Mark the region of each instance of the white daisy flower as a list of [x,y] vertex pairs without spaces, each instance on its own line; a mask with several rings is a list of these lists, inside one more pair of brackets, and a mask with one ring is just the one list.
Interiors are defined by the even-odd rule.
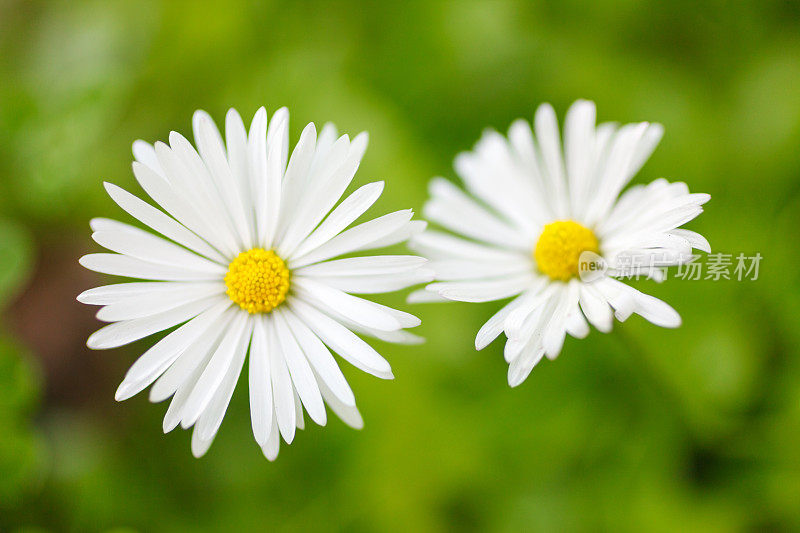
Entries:
[[[432,301],[445,299],[476,303],[515,297],[484,324],[474,342],[480,351],[504,331],[507,337],[503,355],[510,365],[507,379],[512,387],[521,384],[544,355],[553,360],[560,353],[566,334],[583,339],[589,332],[587,321],[605,333],[612,328],[613,315],[622,322],[635,312],[659,327],[678,327],[681,319],[672,307],[615,279],[627,275],[645,273],[660,280],[663,267],[688,261],[693,247],[709,252],[707,239],[692,231],[678,228],[700,214],[709,194],[690,194],[685,183],[670,183],[663,179],[622,190],[649,157],[663,134],[662,125],[643,122],[621,126],[608,123],[595,126],[595,105],[590,101],[578,101],[566,113],[563,154],[556,116],[551,105],[543,104],[536,112],[533,132],[527,121],[519,120],[511,125],[507,139],[493,131],[487,131],[472,152],[459,154],[454,167],[474,199],[443,178],[435,178],[430,185],[431,198],[423,210],[427,218],[465,238],[429,230],[411,239],[412,249],[430,258],[437,281],[410,296],[409,301]],[[579,275],[579,264],[609,268]]]
[[191,449],[198,458],[207,451],[221,423],[248,353],[248,370],[252,427],[256,440],[270,461],[278,455],[279,435],[290,444],[297,428],[304,428],[303,408],[318,425],[326,424],[325,402],[346,424],[359,429],[363,424],[352,392],[329,349],[359,369],[384,379],[393,379],[389,363],[354,332],[391,342],[414,343],[422,339],[403,330],[421,323],[415,316],[351,295],[389,292],[432,280],[432,272],[420,267],[426,259],[408,255],[381,255],[333,259],[344,254],[393,245],[424,229],[425,222],[412,221],[412,210],[397,211],[346,229],[376,201],[383,189],[383,181],[362,186],[333,208],[351,182],[367,146],[367,134],[338,137],[333,125],[325,125],[318,138],[314,123],[307,125],[289,159],[288,110],[281,108],[268,123],[266,109],[260,108],[247,132],[238,112],[230,110],[226,117],[225,142],[208,114],[198,110],[192,118],[196,148],[179,133],[170,132],[169,144],[135,141],[133,170],[139,184],[163,211],[111,183],[104,184],[108,193],[124,211],[165,238],[112,219],[92,219],[93,240],[114,253],[88,254],[79,260],[84,267],[101,273],[148,280],[104,286],[85,291],[77,300],[102,307],[96,317],[111,323],[91,335],[86,344],[93,349],[114,348],[180,325],[145,352],[131,367],[117,391],[116,400],[128,399],[153,383],[149,398],[155,403],[173,397],[162,425],[166,433],[177,426],[194,427]]

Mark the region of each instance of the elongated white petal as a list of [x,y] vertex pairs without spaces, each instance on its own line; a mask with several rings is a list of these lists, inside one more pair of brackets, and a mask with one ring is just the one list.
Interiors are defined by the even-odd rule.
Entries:
[[255,215],[251,201],[252,197],[251,182],[249,176],[249,167],[247,147],[247,133],[242,118],[236,110],[232,108],[226,113],[225,131],[227,155],[230,169],[236,188],[232,193],[232,198],[235,204],[238,199],[238,205],[230,206],[233,216],[238,210],[243,218],[246,229],[243,235],[247,247],[255,247]]
[[564,131],[564,152],[569,190],[571,213],[578,213],[582,212],[586,204],[589,191],[590,181],[593,176],[594,136],[596,109],[593,102],[579,100],[571,106],[566,116]]
[[295,395],[290,376],[276,331],[274,317],[270,317],[267,323],[268,327],[268,351],[270,367],[270,373],[272,380],[273,402],[275,410],[277,425],[285,442],[291,443],[295,434],[297,417],[295,403]]
[[163,175],[164,173],[159,164],[153,145],[141,140],[135,140],[132,146],[132,152],[136,161],[151,168],[155,172],[160,175]]
[[288,113],[286,108],[280,108],[273,116],[268,128],[267,137],[267,155],[265,193],[266,191],[266,227],[263,241],[268,247],[273,248],[281,206],[280,202],[281,198],[283,174],[286,168],[286,155],[288,151]]
[[343,401],[335,394],[332,391],[324,380],[320,379],[319,381],[320,391],[324,400],[330,407],[333,412],[347,425],[355,429],[362,429],[364,425],[363,419],[359,411],[355,405],[351,405]]
[[450,182],[442,178],[434,178],[429,187],[432,199],[425,205],[424,213],[426,217],[453,231],[478,240],[515,249],[527,250],[531,245],[530,236],[518,231],[506,222],[477,203]]
[[526,260],[525,256],[515,251],[511,251],[488,245],[480,244],[443,233],[430,230],[413,237],[409,244],[410,248],[432,259],[440,259],[461,258],[469,260],[478,260],[498,264],[517,263],[521,260]]
[[[309,184],[315,185],[304,188],[302,201],[298,201],[296,212],[292,214],[281,237],[281,241],[277,247],[281,250],[294,250],[299,243],[310,233],[326,213],[321,213],[325,200],[320,199],[322,192],[320,188],[330,183],[331,178],[344,164],[350,148],[349,136],[345,135],[336,140],[321,158],[316,157],[309,171]],[[318,154],[320,149],[318,144]]]
[[403,225],[401,225],[393,231],[377,239],[369,241],[351,250],[353,252],[387,247],[402,243],[424,231],[427,226],[427,222],[418,220],[411,220]]
[[265,457],[270,461],[274,461],[277,457],[280,445],[280,435],[277,423],[273,423],[271,427],[268,439],[266,445],[262,446],[262,451]]
[[96,316],[99,320],[110,322],[129,320],[154,315],[180,306],[185,304],[225,292],[225,285],[221,282],[201,282],[184,284],[168,283],[175,286],[168,290],[145,292],[105,306],[99,310]]
[[[240,246],[250,247],[253,241],[250,226],[242,202],[241,180],[232,173],[225,156],[225,152],[219,143],[213,153],[213,158],[207,161],[202,158],[186,138],[176,132],[170,132],[170,145],[176,162],[180,162],[184,171],[184,182],[190,190],[195,190],[199,205],[204,206],[204,214],[208,217],[212,217],[215,222],[227,228],[231,235]],[[225,172],[225,177],[214,177],[215,172]]]
[[139,259],[123,255],[107,253],[96,253],[83,256],[79,259],[79,263],[86,268],[93,271],[111,275],[150,280],[175,281],[210,281],[219,279],[219,274],[193,270],[179,267],[153,263]]
[[103,305],[114,304],[131,299],[139,298],[145,294],[166,295],[176,291],[183,291],[195,287],[201,288],[219,282],[130,282],[103,286],[87,290],[78,295],[77,300],[82,303],[94,305]]
[[87,341],[87,347],[94,349],[108,349],[118,347],[169,328],[186,321],[196,316],[220,301],[221,297],[213,296],[188,303],[158,314],[142,318],[114,323],[104,327],[92,334]]
[[199,417],[208,406],[217,390],[220,386],[230,366],[234,360],[235,355],[247,323],[247,315],[243,313],[238,313],[225,333],[220,343],[194,387],[188,399],[182,415],[181,423],[182,427],[187,428],[195,424]]
[[381,255],[341,259],[319,263],[294,270],[296,274],[307,276],[343,276],[389,274],[399,273],[415,269],[426,263],[427,259],[417,256],[405,256]]
[[550,104],[543,104],[538,107],[534,119],[536,136],[540,151],[543,174],[547,176],[546,183],[550,186],[551,200],[554,204],[554,212],[557,217],[562,218],[567,216],[568,205],[566,189],[564,164],[561,149],[561,140],[555,112]]
[[497,312],[481,327],[476,336],[475,343],[476,350],[481,350],[490,344],[504,330],[506,318],[515,310],[523,306],[529,305],[538,294],[544,284],[544,280],[542,279],[524,293],[517,297],[507,304]]
[[333,395],[347,406],[355,406],[355,398],[351,389],[334,358],[328,349],[324,344],[305,323],[290,310],[286,309],[284,313],[288,323],[320,383],[320,387],[324,383]]
[[330,213],[322,223],[294,250],[281,250],[287,255],[302,256],[328,241],[346,228],[367,210],[380,196],[384,187],[384,182],[375,182],[361,187],[354,192]]
[[420,268],[405,272],[367,275],[339,276],[313,276],[315,280],[331,287],[348,293],[359,294],[376,294],[397,291],[412,286],[433,281],[435,277],[433,269]]
[[304,256],[292,257],[289,262],[289,267],[293,269],[319,262],[354,251],[388,235],[397,230],[410,221],[414,213],[410,210],[401,210],[377,218],[348,229]]
[[384,311],[379,305],[367,300],[353,296],[308,278],[295,278],[292,283],[297,296],[314,303],[318,302],[335,309],[350,320],[368,327],[385,331],[393,331],[402,328],[400,322],[390,314]]
[[109,195],[122,209],[147,226],[175,242],[208,258],[221,263],[225,263],[225,258],[209,244],[176,220],[130,193],[112,183],[104,182],[104,186]]
[[325,425],[327,420],[324,406],[317,382],[305,354],[296,339],[282,311],[278,309],[275,314],[275,320],[276,334],[288,369],[294,386],[304,407],[314,421],[320,425]]
[[274,419],[273,395],[272,390],[272,381],[270,371],[269,348],[267,326],[263,317],[258,315],[255,319],[249,358],[249,383],[251,420],[254,436],[260,446],[266,446]]
[[471,280],[478,280],[516,275],[532,271],[534,267],[532,260],[528,258],[520,257],[502,262],[494,262],[477,259],[440,259],[431,261],[426,267],[432,269],[436,275],[436,279],[446,281]]
[[267,128],[267,114],[265,108],[261,107],[256,113],[251,124],[248,136],[248,144],[247,148],[248,156],[250,186],[255,214],[256,236],[256,242],[260,244],[266,242],[266,235],[268,222],[267,203],[267,142],[266,138]]
[[309,182],[311,164],[316,150],[316,126],[310,122],[304,129],[289,160],[282,184],[281,201],[281,207],[283,215],[279,217],[276,235],[276,242],[281,242],[289,224],[294,218],[290,215],[297,212],[297,207],[303,195],[307,193]]
[[458,281],[433,283],[427,286],[427,290],[435,292],[448,299],[469,302],[480,302],[496,300],[506,298],[520,293],[531,285],[535,279],[533,273],[524,273],[505,278],[476,281]]
[[298,300],[291,302],[290,309],[302,319],[322,341],[347,361],[364,371],[383,379],[394,379],[389,363],[371,347],[345,327],[311,306]]
[[93,240],[105,248],[121,254],[154,263],[185,268],[209,273],[224,276],[226,268],[219,264],[211,261],[165,240],[131,226],[99,231],[95,231],[92,235]]
[[[361,133],[350,144],[346,158],[330,176],[320,178],[320,189],[306,199],[305,208],[298,216],[298,223],[295,237],[304,238],[318,224],[333,207],[351,182],[358,167],[367,145],[367,133]],[[329,232],[342,224],[338,220],[342,215],[338,214],[331,224],[332,228],[324,228],[324,231]],[[287,239],[286,246],[291,249],[293,240]]]
[[595,289],[591,284],[585,284],[580,287],[580,307],[588,321],[600,331],[606,333],[611,330],[613,322],[613,312],[606,301]]
[[228,406],[240,374],[251,338],[253,321],[249,320],[236,345],[232,361],[211,401],[196,423],[195,432],[199,434],[199,438],[203,440],[212,440],[216,434],[218,430]]
[[145,388],[159,376],[190,346],[209,330],[213,331],[213,324],[218,323],[225,324],[229,318],[221,316],[231,303],[220,300],[219,302],[200,314],[165,337],[145,352],[131,367],[126,374],[115,395],[116,401],[122,401],[133,396]]
[[[203,330],[195,329],[194,334],[197,338],[186,348],[181,350],[174,348],[161,353],[165,361],[174,360],[169,367],[155,382],[150,391],[149,397],[151,402],[160,402],[177,393],[180,388],[189,381],[199,367],[195,381],[199,376],[219,342],[221,335],[227,328],[238,311],[228,308],[224,314],[216,319]],[[169,427],[167,431],[173,429],[181,419],[179,415]],[[187,392],[188,393],[194,387],[194,381]]]
[[201,216],[200,212],[179,194],[175,192],[167,181],[149,168],[134,161],[132,166],[136,179],[148,195],[178,221],[228,256],[234,255],[235,248],[231,246],[230,241],[224,238],[220,230]]

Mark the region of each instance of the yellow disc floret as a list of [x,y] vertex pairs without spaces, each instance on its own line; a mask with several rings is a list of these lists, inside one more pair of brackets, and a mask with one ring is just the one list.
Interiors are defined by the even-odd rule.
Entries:
[[542,233],[538,240],[533,253],[534,258],[540,271],[554,280],[566,281],[578,275],[579,269],[579,259],[582,252],[589,251],[599,254],[599,244],[597,238],[591,230],[572,220],[561,220],[545,225]]
[[242,308],[250,313],[262,313],[271,311],[285,300],[290,284],[290,272],[281,258],[274,251],[255,248],[241,253],[230,263],[228,272],[224,279],[230,299]]

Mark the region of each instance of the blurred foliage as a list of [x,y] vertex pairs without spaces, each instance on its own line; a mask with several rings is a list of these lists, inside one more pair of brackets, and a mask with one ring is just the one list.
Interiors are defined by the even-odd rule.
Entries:
[[[0,0],[0,246],[0,307],[6,308],[0,334],[0,529],[91,531],[279,530],[422,531],[614,530],[618,531],[800,529],[800,317],[797,233],[800,204],[800,3],[789,1],[617,1],[357,2],[49,1]],[[90,248],[87,222],[93,215],[126,218],[102,192],[102,179],[136,190],[130,170],[131,141],[165,139],[172,128],[189,135],[192,111],[201,107],[221,121],[228,106],[250,115],[259,105],[290,107],[294,140],[305,123],[333,121],[345,132],[370,131],[371,142],[355,185],[380,177],[388,187],[373,213],[424,204],[427,179],[437,174],[453,177],[451,158],[472,145],[486,126],[503,130],[547,100],[561,113],[579,96],[597,101],[600,120],[663,122],[667,136],[637,179],[644,183],[662,175],[713,195],[705,213],[689,226],[709,237],[715,251],[764,255],[759,281],[642,283],[648,291],[671,302],[685,319],[679,330],[662,330],[634,317],[611,333],[568,342],[557,362],[544,362],[519,389],[508,389],[500,342],[475,353],[473,335],[498,305],[417,306],[428,342],[423,347],[378,346],[392,363],[397,380],[386,383],[345,367],[367,424],[360,433],[332,420],[327,428],[309,427],[270,464],[251,439],[244,379],[210,453],[200,461],[191,458],[186,431],[160,436],[164,406],[149,405],[144,394],[120,405],[112,402],[116,383],[146,343],[92,357],[73,343],[81,359],[64,359],[58,368],[102,367],[101,379],[78,380],[38,368],[45,358],[35,342],[66,327],[53,320],[22,329],[17,320],[36,289]],[[72,282],[67,292],[75,295],[100,279]],[[402,306],[402,295],[385,299]]]

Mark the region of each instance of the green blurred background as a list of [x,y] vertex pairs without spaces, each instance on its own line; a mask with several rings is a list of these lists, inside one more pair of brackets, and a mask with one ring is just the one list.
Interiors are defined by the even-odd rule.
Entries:
[[[800,207],[800,4],[790,1],[620,1],[333,3],[286,2],[0,1],[0,529],[183,531],[187,530],[512,531],[524,530],[721,531],[800,528],[800,315],[797,235]],[[333,418],[325,429],[311,425],[271,464],[263,458],[251,435],[245,379],[241,380],[215,444],[201,461],[190,456],[188,432],[160,433],[165,406],[148,404],[145,393],[118,405],[112,395],[128,366],[150,341],[107,352],[89,352],[83,342],[99,324],[73,297],[104,279],[78,267],[76,258],[93,249],[87,222],[93,215],[128,219],[105,195],[100,182],[110,180],[140,194],[130,171],[131,141],[166,139],[171,128],[190,136],[191,114],[200,107],[220,121],[231,105],[250,118],[258,106],[290,108],[293,143],[305,123],[333,121],[345,132],[370,131],[371,144],[355,181],[387,180],[387,190],[371,214],[424,204],[427,179],[438,174],[453,178],[452,157],[472,146],[487,125],[504,131],[515,117],[530,118],[539,102],[551,101],[560,115],[579,96],[597,101],[599,120],[663,122],[667,131],[661,145],[636,179],[642,183],[663,176],[713,196],[704,214],[688,226],[707,236],[716,252],[763,254],[759,280],[641,282],[647,290],[670,301],[685,319],[680,330],[662,330],[635,316],[607,336],[594,332],[584,341],[568,340],[558,361],[542,363],[519,389],[508,388],[500,341],[476,353],[473,335],[498,304],[415,305],[428,344],[415,348],[377,344],[393,365],[396,381],[384,382],[343,365],[367,424],[359,433]],[[401,294],[382,301],[403,305]]]

